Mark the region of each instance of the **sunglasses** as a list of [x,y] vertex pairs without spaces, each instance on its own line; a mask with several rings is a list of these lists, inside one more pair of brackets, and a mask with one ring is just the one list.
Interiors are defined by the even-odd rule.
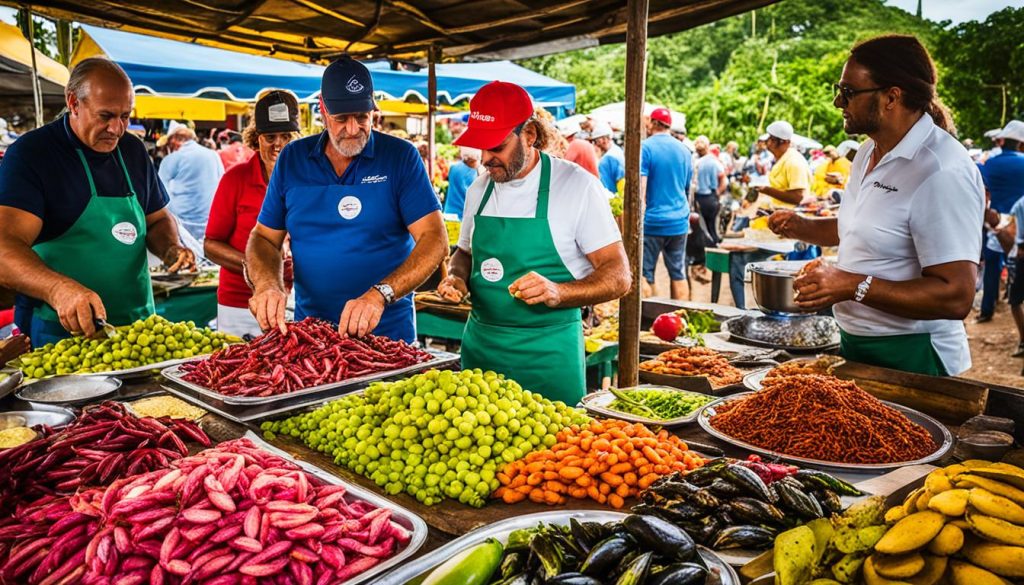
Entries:
[[867,93],[887,90],[889,88],[883,87],[878,87],[862,89],[855,89],[835,82],[832,87],[836,97],[841,99],[844,103],[848,103],[856,96],[863,93]]

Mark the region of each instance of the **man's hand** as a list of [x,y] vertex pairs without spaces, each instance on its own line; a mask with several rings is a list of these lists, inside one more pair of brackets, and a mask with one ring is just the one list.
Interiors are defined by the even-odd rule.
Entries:
[[372,332],[380,321],[385,305],[383,295],[375,289],[371,289],[359,297],[347,302],[344,307],[339,320],[339,334],[355,337],[362,337]]
[[179,245],[172,245],[165,253],[162,259],[164,264],[167,268],[168,272],[173,273],[183,270],[195,270],[195,256],[192,250]]
[[438,294],[443,298],[454,303],[461,303],[465,298],[468,293],[468,288],[465,281],[461,277],[450,275],[438,285],[437,290]]
[[844,301],[853,300],[858,285],[865,277],[846,272],[826,262],[815,262],[813,266],[794,280],[795,300],[800,307],[809,311],[817,311]]
[[287,334],[285,318],[285,310],[287,298],[283,291],[275,288],[269,288],[255,293],[249,300],[249,308],[263,331],[267,331],[275,327],[279,329],[282,334]]
[[67,331],[75,335],[80,334],[91,336],[95,334],[96,330],[93,320],[97,318],[106,320],[106,312],[100,297],[93,291],[73,281],[64,281],[54,289],[50,299],[50,303],[57,313],[61,324]]
[[813,204],[819,202],[816,196],[812,194],[809,194],[804,196],[801,200],[799,204],[801,206],[805,206]]
[[561,286],[532,271],[511,284],[508,290],[512,295],[530,305],[540,304],[542,303],[549,307],[557,307],[561,302]]
[[768,219],[768,228],[774,233],[782,237],[792,237],[792,231],[797,223],[801,220],[800,216],[794,211],[790,210],[780,210],[774,212]]
[[827,183],[832,184],[839,185],[842,181],[842,175],[838,173],[833,173],[831,172],[826,174],[824,178]]

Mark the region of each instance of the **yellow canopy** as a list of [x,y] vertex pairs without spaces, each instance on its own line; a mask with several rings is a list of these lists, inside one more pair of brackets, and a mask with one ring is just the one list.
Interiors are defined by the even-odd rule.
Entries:
[[142,119],[187,119],[195,121],[223,121],[230,115],[246,114],[249,110],[249,105],[243,102],[186,97],[159,96],[143,94],[138,94],[136,98],[132,117]]
[[[0,57],[17,63],[24,66],[30,71],[32,66],[32,55],[29,42],[22,34],[20,29],[14,26],[0,22]],[[37,68],[40,77],[62,87],[67,84],[69,77],[69,70],[59,63],[48,57],[38,50],[35,49]]]
[[[377,100],[377,106],[384,115],[420,115],[427,116],[427,104],[423,103],[413,103],[396,100]],[[437,109],[438,112],[456,112],[461,110],[450,106],[440,105]]]

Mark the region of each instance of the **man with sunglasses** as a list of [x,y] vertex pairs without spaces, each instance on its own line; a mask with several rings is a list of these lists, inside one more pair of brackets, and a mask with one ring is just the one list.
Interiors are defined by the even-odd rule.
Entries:
[[781,119],[770,124],[761,138],[776,160],[769,173],[769,187],[753,187],[753,191],[771,196],[784,207],[791,207],[813,198],[811,191],[813,177],[807,162],[791,143],[794,132],[791,124]]
[[855,157],[837,218],[804,218],[791,211],[778,211],[769,218],[770,229],[781,235],[824,246],[838,246],[838,263],[811,265],[794,283],[796,302],[808,312],[832,307],[841,331],[841,355],[853,361],[930,375],[957,375],[971,367],[970,353],[963,321],[972,307],[981,252],[984,187],[979,170],[955,136],[949,113],[936,97],[937,73],[928,52],[914,36],[890,35],[869,40],[854,47],[845,65],[833,104],[842,111],[845,132],[869,136]]
[[320,106],[325,132],[291,142],[279,154],[256,225],[247,243],[245,269],[255,291],[249,305],[263,331],[276,327],[284,332],[286,295],[282,278],[282,244],[288,235],[293,256],[296,299],[295,320],[311,316],[338,323],[340,333],[360,337],[370,333],[411,342],[416,338],[413,303],[410,293],[433,273],[447,253],[447,236],[438,202],[415,147],[407,141],[372,130],[372,116],[376,109],[370,72],[364,65],[345,56],[327,66],[322,79]]

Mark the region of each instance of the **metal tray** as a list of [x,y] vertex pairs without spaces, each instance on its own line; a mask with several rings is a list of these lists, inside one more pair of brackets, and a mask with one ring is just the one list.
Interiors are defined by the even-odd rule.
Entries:
[[59,410],[55,409],[47,410],[29,410],[7,411],[0,413],[0,415],[10,415],[19,416],[25,419],[25,426],[32,428],[37,425],[47,425],[54,428],[64,426],[72,422],[76,417],[72,410],[61,408]]
[[716,407],[730,401],[750,396],[754,392],[744,392],[720,399],[707,405],[700,411],[697,420],[702,429],[714,437],[733,445],[767,457],[785,460],[802,466],[842,473],[881,473],[907,466],[928,463],[942,458],[952,448],[954,441],[950,431],[935,419],[908,407],[885,401],[881,402],[899,411],[905,415],[913,422],[923,427],[939,446],[935,452],[919,460],[879,464],[863,464],[843,463],[798,457],[761,448],[731,437],[710,425],[710,418],[714,416]]
[[[695,422],[702,407],[696,409],[688,415],[669,420],[654,419],[634,414],[626,413],[612,409],[608,406],[616,397],[609,391],[603,390],[588,394],[581,400],[581,405],[590,413],[635,423],[668,428],[678,427]],[[650,384],[641,384],[636,386],[622,389],[622,390],[641,389],[648,389],[652,388],[704,397],[709,397],[709,395],[662,385]]]
[[[69,405],[74,406],[83,405],[112,395],[122,386],[122,380],[113,377],[96,375],[89,377],[68,375],[54,377],[34,382],[21,387],[16,393],[17,398],[32,403],[52,405]],[[77,392],[77,398],[64,399],[48,398],[49,393],[56,393],[63,390],[69,390]]]
[[0,400],[11,393],[17,388],[24,378],[23,373],[18,369],[4,369],[0,374],[6,376],[2,379],[0,379]]
[[[733,330],[742,327],[738,324],[745,320],[761,318],[766,318],[755,311],[754,315],[747,314],[731,318],[722,323],[722,332],[727,332],[732,340],[741,343],[761,347],[767,347],[797,353],[824,352],[831,351],[838,349],[840,342],[838,330],[834,334],[830,343],[817,345],[793,345],[777,344],[749,337],[743,333],[739,333]],[[829,319],[829,317],[814,315],[795,317],[801,319]]]
[[433,350],[426,350],[434,357],[429,361],[394,370],[389,370],[352,378],[332,383],[306,388],[288,393],[264,397],[229,396],[183,379],[185,372],[181,371],[180,365],[165,369],[160,373],[166,378],[211,399],[218,400],[231,405],[259,405],[268,404],[316,393],[350,387],[398,375],[442,367],[457,362],[461,357],[457,354]]
[[743,380],[743,385],[753,391],[757,391],[761,390],[763,386],[762,384],[769,370],[769,369],[756,371],[746,375]]
[[346,496],[359,500],[366,501],[375,506],[390,509],[392,520],[411,532],[411,539],[408,545],[392,557],[360,574],[333,585],[351,585],[368,582],[372,579],[374,583],[381,583],[379,575],[401,564],[418,551],[426,541],[429,528],[423,519],[401,506],[356,484],[346,482],[341,479],[310,463],[297,459],[289,453],[269,444],[252,431],[248,431],[243,437],[249,439],[260,448],[279,456],[301,467],[305,472],[326,483],[336,485],[344,485],[346,489]]
[[[171,359],[126,369],[117,370],[113,370],[105,372],[84,372],[65,374],[71,376],[77,376],[90,377],[95,376],[114,377],[122,379],[132,379],[146,377],[155,374],[164,369],[173,366],[198,359],[203,359],[207,354],[187,358]],[[16,359],[7,363],[7,365],[20,370],[20,360]],[[49,379],[55,377],[55,375],[50,375],[41,379]]]
[[[432,570],[462,550],[480,543],[489,538],[495,538],[505,543],[510,534],[516,530],[532,528],[541,523],[561,525],[567,525],[572,517],[579,521],[608,522],[621,521],[627,515],[619,512],[593,510],[577,511],[561,511],[534,513],[504,520],[479,528],[376,580],[374,585],[403,585]],[[740,585],[740,580],[734,569],[711,550],[699,545],[697,549],[709,568],[718,570],[721,578],[720,585]]]

